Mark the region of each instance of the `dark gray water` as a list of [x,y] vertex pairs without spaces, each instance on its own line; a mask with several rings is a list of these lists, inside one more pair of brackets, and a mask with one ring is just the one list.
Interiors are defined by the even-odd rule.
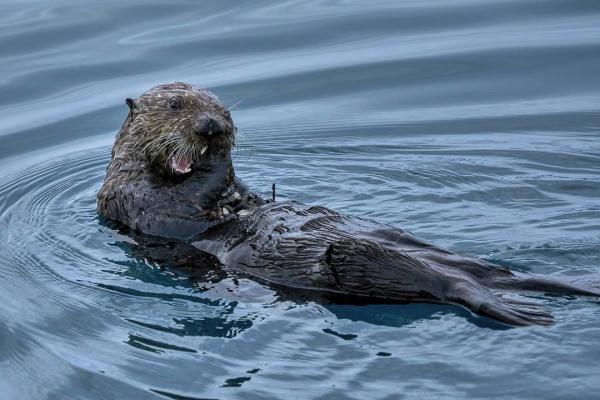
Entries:
[[455,307],[428,305],[328,306],[287,300],[257,283],[227,279],[217,284],[196,285],[186,273],[159,267],[128,252],[125,239],[100,223],[95,212],[95,194],[102,180],[112,140],[126,114],[125,97],[134,97],[156,84],[180,79],[208,87],[230,105],[244,144],[236,155],[237,174],[266,195],[277,181],[279,197],[324,204],[344,212],[393,223],[452,250],[498,262],[516,270],[565,278],[600,276],[600,2],[568,0],[346,1],[223,2],[123,1],[2,1],[0,8],[0,399],[393,399],[406,398],[597,399],[600,388],[600,303],[589,299],[537,296],[556,317],[554,326],[508,329]]

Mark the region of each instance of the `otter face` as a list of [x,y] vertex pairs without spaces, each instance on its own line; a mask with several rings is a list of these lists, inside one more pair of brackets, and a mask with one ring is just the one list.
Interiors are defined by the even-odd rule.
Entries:
[[186,83],[177,82],[154,87],[135,100],[127,98],[126,102],[130,109],[131,122],[129,128],[133,145],[132,149],[136,156],[152,165],[157,172],[167,175],[185,175],[192,172],[193,167],[201,165],[202,160],[210,156],[231,151],[235,141],[235,127],[228,110],[219,100],[217,96],[206,90],[198,89]]

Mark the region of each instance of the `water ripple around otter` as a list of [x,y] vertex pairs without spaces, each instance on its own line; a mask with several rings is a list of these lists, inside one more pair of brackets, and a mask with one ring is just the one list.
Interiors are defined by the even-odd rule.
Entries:
[[[400,226],[454,251],[485,258],[526,272],[600,281],[600,116],[597,66],[600,62],[600,8],[597,2],[477,0],[443,1],[378,1],[188,2],[131,1],[84,4],[75,1],[7,0],[0,7],[0,245],[0,397],[14,399],[128,398],[313,399],[482,398],[591,398],[598,392],[600,308],[595,300],[539,296],[556,317],[554,326],[510,329],[455,307],[430,305],[331,305],[298,299],[255,282],[221,274],[198,260],[193,269],[161,263],[95,214],[95,194],[102,180],[114,135],[126,113],[123,98],[136,96],[156,83],[180,79],[211,88],[232,110],[240,135],[234,158],[238,175],[266,197],[275,181],[279,199],[293,198]],[[161,243],[162,255],[184,251],[172,243]]]

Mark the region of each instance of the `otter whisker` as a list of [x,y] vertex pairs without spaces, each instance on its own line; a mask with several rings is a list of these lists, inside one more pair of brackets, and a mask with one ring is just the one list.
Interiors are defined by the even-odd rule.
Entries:
[[164,140],[161,138],[157,138],[146,143],[144,147],[141,150],[141,152],[146,152],[146,150],[154,148],[161,145],[162,144]]
[[[162,148],[165,144],[170,142],[173,138],[169,136],[170,137],[167,137],[159,136],[154,139],[150,140],[146,142],[141,142],[138,147],[145,146],[139,152],[143,153],[149,148],[155,148],[155,152],[158,149]],[[136,148],[136,146],[133,147]]]
[[166,143],[155,149],[149,154],[151,163],[152,161],[153,163],[155,159],[162,154],[162,152],[166,150],[167,147],[169,147],[170,143]]
[[165,142],[161,144],[154,149],[155,153],[157,153],[159,154],[172,144],[177,142],[177,139],[175,138],[168,138],[168,139],[164,141]]
[[151,156],[151,162],[152,162],[162,153],[170,146],[179,142],[180,140],[181,139],[177,136],[172,136],[172,135],[164,139],[163,143],[158,145],[157,147],[152,150],[154,150]]
[[135,143],[133,147],[134,150],[139,149],[143,146],[145,147],[141,150],[144,151],[145,151],[146,148],[152,144],[163,140],[162,137],[157,137],[155,138],[151,138],[148,140],[140,141]]
[[239,100],[237,101],[233,104],[231,106],[227,106],[226,109],[228,111],[232,111],[235,107],[241,103],[242,103],[242,100]]
[[194,148],[190,146],[189,146],[187,147],[186,148],[186,155],[188,158],[189,159],[193,159],[194,152]]
[[[235,161],[241,161],[244,154],[247,156],[243,162],[248,162],[254,154],[256,146],[250,142],[245,134],[236,130],[236,136],[240,139],[241,143],[237,142],[233,148],[234,158]],[[250,151],[244,151],[248,149]]]
[[177,142],[169,154],[165,161],[165,166],[169,165],[168,164],[168,161],[175,155],[178,153],[181,142]]

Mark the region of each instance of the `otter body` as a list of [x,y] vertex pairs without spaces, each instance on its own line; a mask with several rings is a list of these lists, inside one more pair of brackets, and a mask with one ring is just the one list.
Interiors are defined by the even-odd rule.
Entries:
[[187,241],[200,251],[213,255],[227,269],[245,274],[278,286],[336,296],[347,296],[365,301],[414,301],[459,304],[476,313],[513,325],[550,324],[553,317],[534,303],[504,297],[507,291],[520,290],[595,296],[600,296],[599,290],[535,276],[520,275],[482,260],[459,256],[428,243],[403,230],[362,218],[346,216],[321,206],[309,206],[294,201],[276,202],[263,200],[236,178],[231,160],[231,149],[234,143],[235,128],[228,112],[213,94],[182,83],[156,86],[137,100],[127,100],[130,112],[116,139],[105,182],[98,195],[98,211],[103,216],[144,233],[177,238]]

